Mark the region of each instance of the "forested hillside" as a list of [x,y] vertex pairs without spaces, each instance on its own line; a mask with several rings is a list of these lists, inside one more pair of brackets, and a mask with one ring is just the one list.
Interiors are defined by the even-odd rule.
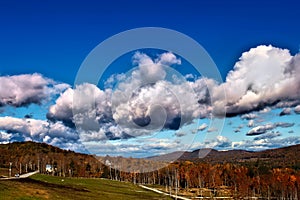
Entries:
[[53,166],[53,172],[50,172],[54,175],[63,176],[101,176],[101,172],[103,165],[93,156],[74,152],[74,151],[65,150],[49,145],[45,143],[25,142],[14,142],[16,143],[4,144],[0,144],[0,168],[9,168],[11,162],[13,171],[18,172],[24,173],[30,171],[40,170],[41,173],[46,173],[46,164]]

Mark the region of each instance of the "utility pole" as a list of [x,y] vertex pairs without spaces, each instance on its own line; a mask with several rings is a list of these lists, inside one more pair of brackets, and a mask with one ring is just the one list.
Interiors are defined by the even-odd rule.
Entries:
[[40,167],[40,159],[38,157],[38,170],[41,174]]
[[175,193],[175,197],[176,195],[175,200],[177,200],[178,190],[178,183],[177,170],[175,166],[175,188],[176,186],[175,190],[176,194]]
[[22,174],[22,164],[20,162],[19,174]]
[[9,177],[11,177],[12,168],[11,170],[12,166],[12,162],[8,163],[10,164],[9,169]]

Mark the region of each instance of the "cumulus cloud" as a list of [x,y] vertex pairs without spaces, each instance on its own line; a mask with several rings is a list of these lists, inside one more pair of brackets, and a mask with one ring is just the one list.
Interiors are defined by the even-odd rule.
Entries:
[[250,136],[259,135],[266,133],[266,132],[274,129],[278,127],[285,128],[291,127],[294,126],[294,123],[278,122],[273,124],[271,123],[263,125],[257,126],[248,131],[246,135]]
[[237,149],[244,149],[254,151],[259,151],[272,148],[277,148],[294,145],[299,144],[300,144],[300,137],[291,136],[291,137],[282,138],[280,137],[280,133],[276,132],[278,133],[268,133],[268,137],[264,135],[258,137],[253,140],[245,140],[236,142],[232,142],[232,148]]
[[271,110],[271,108],[270,107],[266,107],[259,111],[260,114],[265,114],[270,112]]
[[70,85],[57,83],[50,79],[44,77],[40,74],[34,73],[36,74],[28,74],[9,76],[0,76],[0,107],[8,105],[17,107],[26,106],[32,104],[42,104],[43,101],[48,99],[51,95],[58,94],[67,88]]
[[[205,81],[203,80],[196,83],[192,82],[187,82],[184,77],[180,77],[170,68],[166,68],[162,63],[166,65],[177,64],[181,63],[176,59],[167,59],[168,56],[174,58],[173,54],[169,53],[161,55],[158,59],[153,60],[145,54],[135,53],[134,60],[138,68],[132,72],[125,81],[120,83],[112,95],[113,119],[124,128],[135,129],[140,133],[147,130],[151,131],[163,129],[179,129],[181,125],[192,122],[193,119],[207,116],[209,112],[207,102],[207,89]],[[200,103],[198,101],[206,101]],[[140,127],[144,127],[142,131]]]
[[206,123],[204,123],[202,124],[198,127],[199,132],[200,131],[201,131],[205,130],[208,126]]
[[248,126],[249,127],[253,127],[254,125],[254,120],[249,120],[247,127]]
[[12,138],[12,134],[10,133],[8,133],[0,131],[0,144],[4,144],[8,143],[11,139]]
[[164,65],[170,66],[175,64],[180,65],[181,65],[181,60],[177,58],[174,54],[170,52],[165,52],[167,53],[163,53],[158,57],[160,58],[156,59],[156,63],[158,63]]
[[219,135],[219,136],[215,137],[217,138],[212,139],[202,142],[194,143],[191,148],[192,149],[203,149],[207,148],[212,149],[226,149],[231,148],[232,143],[227,137]]
[[253,140],[267,140],[278,137],[282,135],[280,132],[273,132],[273,131],[262,135],[260,135],[254,138]]
[[[161,130],[168,129],[178,130],[182,125],[189,124],[195,119],[220,115],[222,108],[226,108],[228,117],[239,115],[244,119],[249,120],[248,126],[253,128],[246,135],[253,135],[262,134],[277,127],[284,127],[272,124],[254,127],[254,120],[261,114],[269,112],[272,107],[292,107],[300,103],[299,72],[300,55],[292,56],[288,50],[262,45],[243,53],[239,60],[228,74],[224,83],[219,83],[209,78],[203,77],[190,81],[186,81],[186,77],[178,77],[168,66],[181,64],[180,59],[170,52],[159,55],[154,59],[140,52],[135,53],[132,60],[135,68],[126,74],[114,75],[107,80],[107,85],[115,85],[114,89],[108,88],[101,90],[95,86],[87,83],[65,91],[57,100],[55,105],[51,106],[47,116],[52,122],[60,121],[73,128],[75,124],[86,140],[120,139],[138,136]],[[224,90],[226,91],[227,100],[221,95]],[[287,109],[285,113],[291,112]],[[209,132],[218,130],[207,130]],[[252,111],[260,111],[255,113]]]
[[[50,106],[46,117],[50,121],[32,119],[32,115],[27,115],[25,120],[9,117],[0,117],[0,142],[16,140],[35,140],[70,147],[72,143],[79,139],[86,142],[126,139],[166,129],[178,130],[181,126],[192,123],[194,119],[205,118],[210,118],[215,115],[222,116],[222,108],[226,108],[228,117],[240,115],[241,119],[248,120],[247,126],[252,128],[246,135],[255,135],[266,134],[255,140],[255,145],[271,137],[270,131],[276,128],[286,128],[294,126],[294,124],[280,122],[267,124],[255,127],[255,123],[259,123],[258,116],[268,112],[275,107],[283,109],[280,115],[288,115],[293,110],[296,114],[300,114],[300,54],[292,56],[288,50],[262,45],[243,53],[233,69],[228,74],[224,83],[219,83],[207,77],[198,78],[190,74],[182,76],[169,66],[181,64],[181,60],[170,52],[164,53],[154,58],[140,52],[135,53],[132,59],[134,69],[126,74],[114,74],[106,82],[103,91],[93,84],[85,83],[72,88],[68,85],[58,83],[39,74],[28,74],[12,76],[0,76],[0,113],[6,105],[17,107],[33,104],[41,104],[53,95],[61,94],[54,105]],[[219,137],[215,144],[238,145],[228,142],[225,138]],[[204,123],[196,129],[200,131],[206,130],[208,126]],[[184,135],[180,131],[176,133],[177,138]],[[212,127],[207,132],[219,131]],[[227,100],[221,93],[226,90]],[[242,127],[238,127],[234,132],[239,132]]]
[[185,77],[185,79],[192,79],[192,80],[196,78],[195,75],[191,74],[187,74],[183,77]]
[[280,113],[279,115],[282,116],[286,115],[290,115],[291,113],[291,108],[284,108]]
[[267,125],[263,125],[255,127],[248,131],[246,135],[250,136],[263,134],[267,132],[269,130],[271,130],[275,128],[273,124],[265,124]]
[[[173,53],[166,53],[159,55],[157,59],[153,59],[143,53],[137,52],[133,57],[133,64],[137,66],[134,70],[125,75],[111,77],[110,79],[118,79],[114,90],[108,88],[101,90],[94,85],[87,83],[78,86],[74,89],[69,88],[57,99],[55,104],[50,107],[47,118],[52,121],[61,121],[70,127],[76,126],[77,129],[86,140],[122,139],[146,134],[164,129],[171,129],[176,130],[185,124],[191,123],[194,119],[208,116],[210,111],[208,90],[206,86],[207,82],[212,85],[214,81],[202,79],[196,82],[187,82],[184,77],[181,77],[168,66],[182,63]],[[115,83],[117,80],[109,80],[109,84]]]
[[158,58],[154,60],[147,55],[139,52],[136,52],[133,57],[133,64],[137,64],[138,70],[135,70],[132,74],[133,78],[138,80],[143,81],[146,83],[154,83],[158,81],[159,80],[164,80],[167,74],[164,68],[164,66],[170,66],[176,64],[180,65],[181,63],[180,59],[177,58],[174,54],[169,52],[161,54]]
[[253,113],[248,113],[250,114],[245,114],[241,116],[241,119],[244,119],[249,120],[254,119],[258,117],[257,115]]
[[295,123],[280,122],[278,122],[274,124],[276,128],[277,127],[286,128],[291,127],[295,125]]
[[272,148],[277,148],[294,145],[299,144],[300,144],[300,137],[296,137],[294,136],[283,138],[281,137],[281,133],[277,132],[271,132],[256,137],[252,140],[232,141],[226,137],[224,136],[219,136],[216,138],[201,143],[197,143],[193,144],[192,149],[211,148],[219,150],[243,149],[245,150],[254,151],[259,151]]
[[233,116],[257,110],[261,110],[268,106],[276,106],[284,107],[288,105],[295,105],[299,100],[300,91],[299,84],[300,77],[299,76],[300,62],[299,55],[293,56],[290,53],[287,49],[282,49],[274,47],[270,45],[268,46],[262,45],[243,53],[239,60],[235,65],[232,71],[230,71],[226,78],[226,82],[223,85],[226,91],[227,98],[226,107],[228,116]]
[[53,145],[58,146],[62,148],[75,149],[82,151],[82,148],[79,149],[81,146],[79,142],[79,137],[76,131],[68,127],[64,126],[64,124],[60,122],[52,123],[44,120],[28,119],[23,118],[23,119],[11,117],[0,117],[0,128],[1,132],[0,137],[0,142],[26,141],[46,142]]
[[300,105],[296,106],[294,109],[294,111],[296,114],[300,114]]
[[175,133],[175,136],[178,137],[182,137],[186,135],[187,135],[187,133],[182,131],[179,131]]
[[8,132],[9,133],[20,133],[26,138],[37,138],[41,137],[41,135],[46,133],[48,124],[47,122],[42,120],[28,119],[22,119],[10,117],[1,117],[0,120],[0,130],[4,130]]
[[218,130],[218,129],[214,127],[209,127],[211,128],[207,129],[208,134],[209,133],[213,132],[217,132]]
[[73,115],[72,111],[73,107],[73,93],[74,95],[73,89],[69,88],[64,92],[60,96],[56,101],[54,106],[53,104],[49,109],[49,111],[47,114],[47,118],[51,120],[57,120],[62,121],[72,126],[73,124],[72,119]]
[[111,89],[103,91],[94,85],[92,84],[86,83],[76,87],[74,90],[70,88],[63,93],[56,101],[56,104],[52,105],[49,109],[47,116],[48,119],[54,122],[58,121],[62,121],[65,125],[71,128],[76,128],[79,133],[80,131],[83,141],[97,141],[109,139],[113,140],[116,139],[128,138],[129,136],[122,130],[117,125],[112,117],[111,106]]

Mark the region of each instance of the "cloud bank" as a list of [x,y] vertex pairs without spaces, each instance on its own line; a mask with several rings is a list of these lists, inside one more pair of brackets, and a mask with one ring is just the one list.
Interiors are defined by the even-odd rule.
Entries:
[[208,90],[206,86],[210,80],[202,79],[195,82],[189,82],[171,69],[170,66],[182,63],[173,53],[164,53],[153,59],[145,54],[137,52],[133,57],[134,70],[125,75],[119,76],[113,76],[109,79],[109,83],[118,82],[117,87],[113,89],[109,88],[102,90],[94,85],[87,83],[77,86],[73,89],[69,88],[57,99],[55,104],[50,107],[47,116],[48,119],[54,122],[61,121],[67,126],[72,127],[76,127],[85,141],[96,141],[109,139],[113,140],[139,136],[166,129],[177,130],[183,125],[190,123],[195,119],[205,117],[209,115],[210,110]]
[[[246,125],[250,130],[245,134],[249,136],[267,134],[277,128],[285,128],[294,126],[294,123],[268,123],[260,126],[260,115],[267,113],[272,109],[277,108],[283,109],[279,115],[300,114],[300,54],[292,56],[288,50],[265,45],[261,45],[243,53],[234,67],[228,74],[224,83],[219,83],[208,77],[198,77],[189,75],[182,75],[173,69],[172,65],[181,65],[181,61],[174,53],[167,52],[152,58],[142,52],[136,52],[132,59],[133,69],[125,74],[114,74],[105,82],[105,88],[100,89],[95,85],[88,83],[78,85],[73,88],[66,84],[60,84],[39,74],[8,76],[0,76],[0,107],[10,106],[17,107],[27,106],[31,104],[42,104],[54,95],[61,94],[50,107],[47,114],[47,120],[21,119],[8,117],[0,118],[0,143],[6,140],[29,139],[46,142],[52,144],[68,144],[79,140],[83,142],[92,142],[112,140],[123,140],[144,135],[163,130],[178,130],[175,135],[179,138],[186,134],[179,130],[182,126],[190,124],[196,119],[218,117],[222,116],[222,108],[226,107],[226,117],[238,116],[243,120],[247,120]],[[239,144],[234,144],[219,136],[213,143],[223,146],[230,144],[234,146]],[[219,130],[205,124],[198,127],[198,131],[215,132]],[[242,127],[238,127],[235,131],[242,132]],[[227,99],[222,94],[225,89]],[[256,142],[262,140],[257,138]]]
[[[242,119],[249,120],[248,127],[254,127],[254,119],[259,116],[252,111],[268,112],[269,107],[275,108],[280,107],[284,108],[280,115],[286,115],[291,113],[291,108],[300,104],[300,89],[299,85],[300,59],[299,55],[292,56],[288,50],[269,46],[262,45],[243,53],[239,60],[228,74],[224,83],[218,83],[211,79],[204,77],[191,81],[182,80],[177,74],[170,71],[168,67],[182,63],[173,53],[163,53],[154,59],[138,51],[133,57],[133,64],[135,68],[127,74],[115,75],[109,78],[109,83],[117,83],[115,89],[109,88],[101,90],[95,86],[87,83],[65,91],[57,100],[55,105],[51,106],[47,118],[53,121],[61,121],[70,127],[77,125],[78,129],[86,132],[83,136],[89,140],[119,139],[139,136],[147,133],[166,129],[177,130],[183,125],[191,123],[196,118],[209,118],[214,115],[220,114],[218,108],[225,106],[227,117],[240,115]],[[247,135],[261,134],[275,128],[266,126],[255,127],[250,130]],[[221,92],[225,89],[227,98],[222,98]],[[300,109],[296,107],[293,112],[298,113]]]

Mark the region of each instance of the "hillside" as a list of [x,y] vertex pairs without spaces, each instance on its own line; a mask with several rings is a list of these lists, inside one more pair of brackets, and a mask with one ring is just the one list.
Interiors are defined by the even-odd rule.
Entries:
[[12,168],[13,172],[18,172],[24,173],[30,171],[34,171],[39,169],[41,173],[45,173],[46,167],[47,164],[53,166],[53,175],[66,176],[95,176],[99,177],[101,174],[101,169],[103,169],[103,166],[94,156],[85,154],[77,153],[73,151],[65,150],[43,143],[27,142],[14,142],[16,143],[4,144],[0,144],[0,168],[9,168],[10,162],[12,163]]

